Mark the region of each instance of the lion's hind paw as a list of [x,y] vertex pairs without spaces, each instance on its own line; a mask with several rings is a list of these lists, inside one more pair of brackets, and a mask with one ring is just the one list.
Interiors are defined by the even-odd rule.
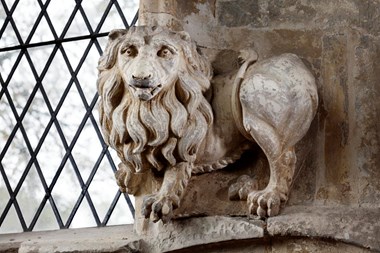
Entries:
[[248,49],[243,49],[239,51],[238,60],[240,64],[243,64],[244,62],[248,62],[250,63],[256,61],[258,59],[258,55],[256,51],[250,48],[246,48]]
[[280,210],[281,204],[287,200],[287,197],[278,190],[276,189],[265,189],[261,191],[254,191],[248,194],[247,201],[249,208],[249,214],[256,214],[262,218],[266,217],[270,217],[278,215]]
[[230,200],[246,200],[249,193],[258,189],[258,182],[256,178],[255,177],[251,177],[247,175],[243,175],[238,178],[236,183],[232,184],[229,188],[228,195]]

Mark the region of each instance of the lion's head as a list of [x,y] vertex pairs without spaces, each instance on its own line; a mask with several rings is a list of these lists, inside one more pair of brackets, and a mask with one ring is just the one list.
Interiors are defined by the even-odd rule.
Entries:
[[212,109],[203,94],[210,88],[211,69],[208,62],[197,50],[195,43],[191,41],[189,35],[184,32],[175,32],[159,27],[133,27],[128,30],[115,30],[110,32],[108,44],[103,55],[99,61],[98,91],[101,97],[99,105],[100,121],[106,142],[117,151],[123,163],[137,171],[150,167],[160,170],[168,165],[173,165],[182,161],[191,162],[195,160],[197,151],[205,136],[209,125],[213,119]]

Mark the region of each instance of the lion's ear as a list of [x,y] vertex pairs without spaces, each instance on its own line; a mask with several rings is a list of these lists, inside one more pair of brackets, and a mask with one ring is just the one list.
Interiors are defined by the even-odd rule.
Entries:
[[126,29],[113,29],[115,30],[111,30],[108,35],[109,40],[114,40],[126,34],[129,31]]
[[180,38],[188,42],[191,42],[191,38],[189,34],[190,33],[188,33],[184,31],[181,31],[176,33],[180,36]]
[[108,35],[109,39],[107,45],[103,54],[100,58],[98,64],[98,68],[99,70],[103,70],[112,68],[116,61],[117,57],[117,51],[119,47],[120,43],[117,39],[122,36],[126,34],[127,34],[128,30],[124,29],[116,29],[111,31]]

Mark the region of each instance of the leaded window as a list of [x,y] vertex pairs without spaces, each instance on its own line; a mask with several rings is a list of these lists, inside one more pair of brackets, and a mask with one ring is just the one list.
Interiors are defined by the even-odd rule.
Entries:
[[0,156],[0,233],[93,226],[103,226],[112,224],[133,223],[134,209],[130,197],[119,191],[113,176],[118,160],[116,154],[106,146],[99,128],[97,106],[98,95],[96,90],[97,62],[106,44],[108,31],[115,28],[127,28],[137,23],[137,0],[10,0],[1,0],[0,17]]

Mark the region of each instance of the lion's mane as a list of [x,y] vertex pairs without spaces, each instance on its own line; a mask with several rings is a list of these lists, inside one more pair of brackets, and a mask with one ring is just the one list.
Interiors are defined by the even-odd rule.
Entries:
[[[99,61],[98,91],[100,95],[99,107],[101,127],[106,143],[115,149],[124,164],[128,165],[137,172],[141,172],[149,167],[161,170],[166,166],[182,162],[194,162],[199,148],[213,119],[213,113],[210,105],[203,95],[210,87],[211,69],[207,61],[197,50],[195,43],[190,40],[187,34],[180,32],[174,33],[161,28],[135,27],[128,30],[117,30],[119,37],[114,34],[109,34],[109,41],[104,53]],[[165,35],[165,39],[169,40],[173,43],[177,43],[182,52],[186,64],[179,65],[178,77],[175,83],[170,84],[169,89],[163,90],[150,101],[141,101],[130,93],[123,81],[116,64],[120,44],[126,36],[155,36],[156,34]]]

